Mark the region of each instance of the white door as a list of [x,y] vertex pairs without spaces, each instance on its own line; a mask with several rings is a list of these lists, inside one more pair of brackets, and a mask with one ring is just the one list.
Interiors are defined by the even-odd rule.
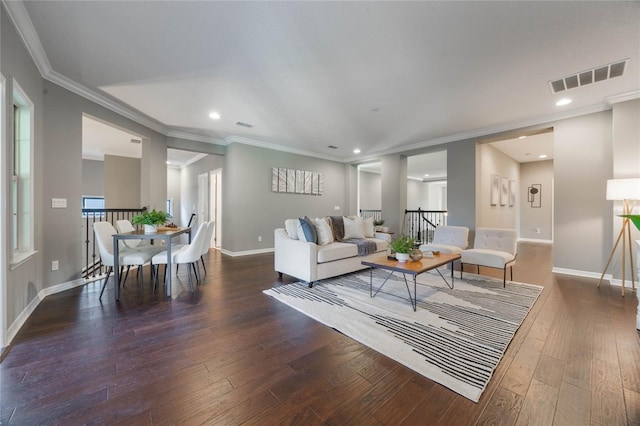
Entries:
[[[198,190],[197,209],[197,226],[199,226],[201,223],[209,221],[209,173],[203,173],[198,176]],[[196,224],[192,224],[192,227],[196,225]]]
[[211,203],[210,217],[215,223],[213,235],[212,236],[211,247],[217,248],[221,248],[222,216],[221,212],[222,208],[222,198],[221,194],[222,178],[222,169],[216,169],[210,173],[210,188],[211,190],[210,195]]

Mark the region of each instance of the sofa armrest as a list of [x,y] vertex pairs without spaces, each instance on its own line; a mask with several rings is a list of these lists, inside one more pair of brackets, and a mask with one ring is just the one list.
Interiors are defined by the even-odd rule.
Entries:
[[317,245],[304,241],[291,239],[283,228],[279,228],[274,230],[274,265],[275,271],[289,275],[308,282],[316,281],[317,273]]
[[375,232],[374,234],[374,238],[384,240],[391,242],[392,238],[392,234],[387,233]]

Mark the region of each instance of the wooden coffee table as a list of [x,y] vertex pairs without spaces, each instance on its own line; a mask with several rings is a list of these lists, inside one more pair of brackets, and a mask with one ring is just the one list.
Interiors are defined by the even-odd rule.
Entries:
[[[462,257],[458,254],[438,254],[430,258],[424,258],[419,261],[413,261],[399,262],[396,260],[389,260],[386,256],[370,261],[361,261],[362,264],[370,267],[370,297],[375,297],[393,274],[395,272],[402,273],[412,306],[414,311],[416,311],[417,299],[417,285],[416,281],[419,274],[435,269],[442,278],[449,288],[453,289],[454,283],[454,272],[453,263]],[[380,287],[374,293],[373,288],[373,268],[391,271]],[[451,262],[451,282],[449,283],[442,273],[437,268],[445,265]],[[407,275],[413,276],[414,292],[412,296],[409,285],[407,281]]]

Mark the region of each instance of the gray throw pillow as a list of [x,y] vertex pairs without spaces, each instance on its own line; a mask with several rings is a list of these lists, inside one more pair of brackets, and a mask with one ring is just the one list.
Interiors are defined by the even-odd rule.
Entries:
[[[310,242],[317,243],[317,233],[314,225],[312,220],[306,216],[303,218],[299,218],[299,220],[304,237],[305,241]],[[300,235],[297,236],[300,238]]]

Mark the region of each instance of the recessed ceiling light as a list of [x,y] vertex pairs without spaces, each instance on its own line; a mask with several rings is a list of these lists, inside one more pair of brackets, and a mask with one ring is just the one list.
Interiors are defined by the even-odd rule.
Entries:
[[556,102],[556,106],[564,106],[569,104],[573,101],[570,100],[572,99],[564,98],[562,99],[561,99]]
[[215,112],[211,112],[209,115],[210,118],[216,120],[220,119],[221,117],[219,113]]
[[537,157],[541,159],[547,158],[547,155],[546,154],[542,154]]
[[429,174],[426,174],[423,176],[428,177],[429,177]]
[[170,161],[166,161],[166,164],[169,165],[171,164]]
[[519,136],[518,139],[524,139],[528,137],[525,135],[521,135],[523,136]]
[[354,155],[355,154],[359,154],[361,151],[361,150],[356,148],[356,149],[353,150]]

